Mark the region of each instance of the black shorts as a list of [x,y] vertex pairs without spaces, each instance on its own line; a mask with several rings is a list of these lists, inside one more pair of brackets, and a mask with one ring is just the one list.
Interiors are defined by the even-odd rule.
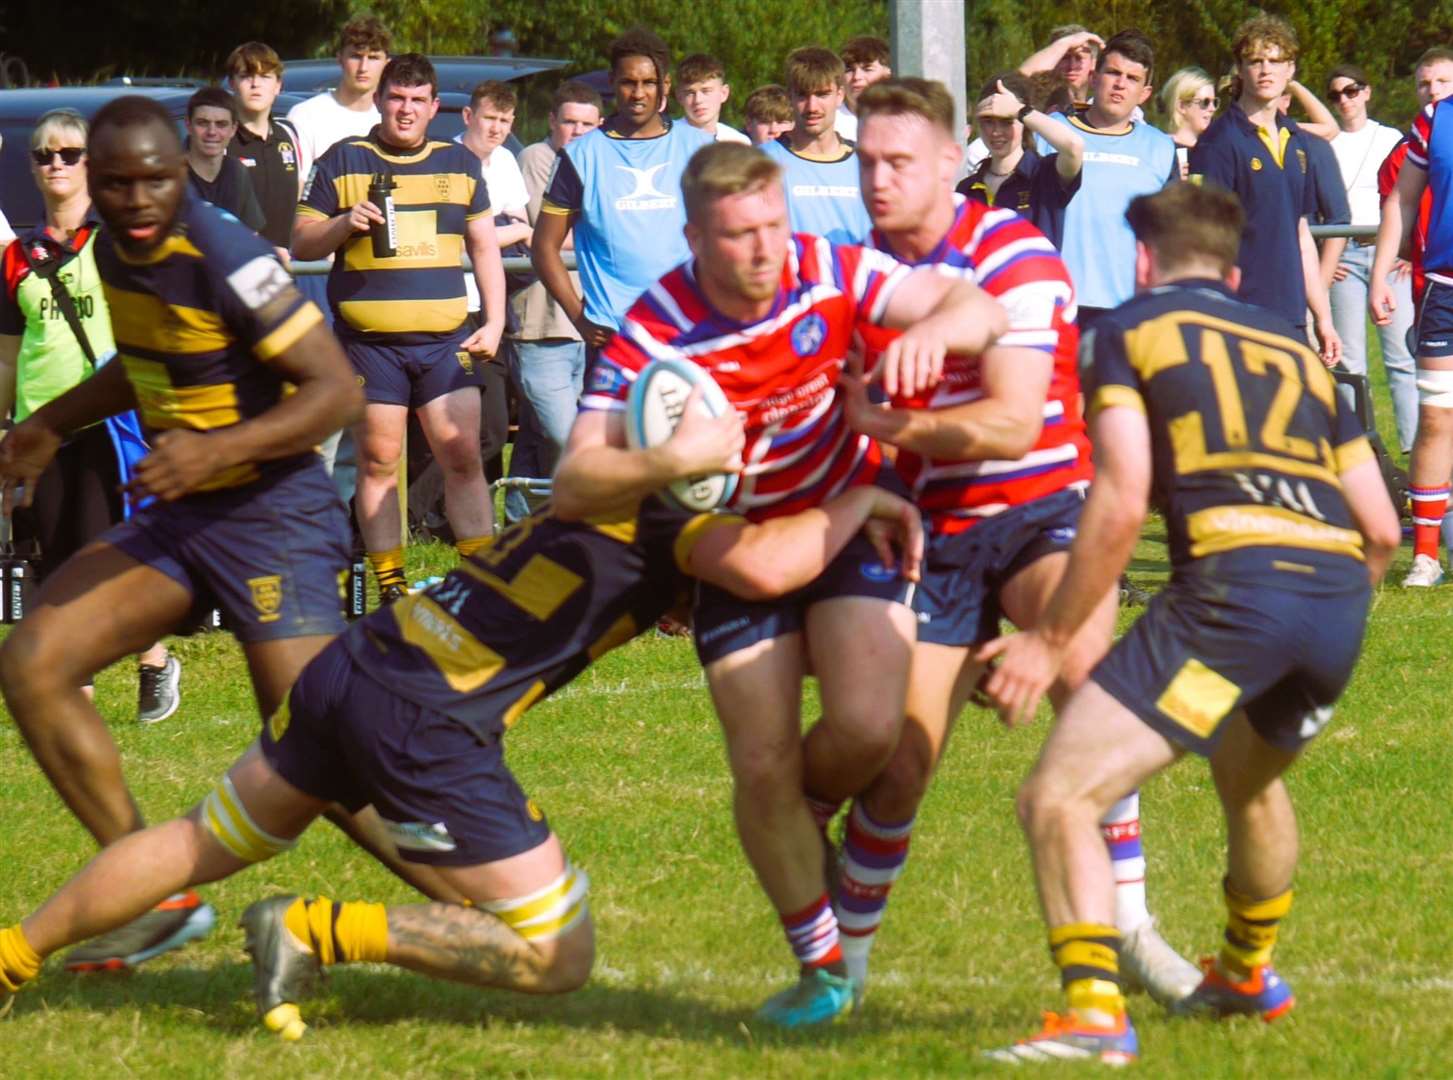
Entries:
[[1453,286],[1429,278],[1420,309],[1416,330],[1417,340],[1414,355],[1419,358],[1446,359],[1453,356]]
[[1029,564],[1046,555],[1069,550],[1074,538],[1084,499],[1082,490],[1059,491],[994,515],[959,533],[932,535],[927,541],[922,578],[914,597],[919,641],[958,647],[980,644],[997,637],[1002,614],[998,597],[999,589]]
[[1205,756],[1214,749],[1225,720],[1244,708],[1254,729],[1272,746],[1295,751],[1316,735],[1331,718],[1332,706],[1348,682],[1361,648],[1370,594],[1366,579],[1339,592],[1309,594],[1262,585],[1236,584],[1189,577],[1178,579],[1152,599],[1146,611],[1091,674],[1095,682],[1173,744]]
[[165,573],[194,594],[190,625],[213,608],[220,608],[231,631],[243,643],[317,635],[335,635],[343,630],[342,597],[349,562],[350,532],[344,508],[320,459],[313,455],[310,460],[242,487],[193,495],[172,503],[156,502],[106,533],[102,539],[137,561]]
[[443,714],[397,696],[354,663],[342,640],[334,641],[303,670],[286,703],[264,727],[260,746],[269,763],[285,780],[311,796],[340,804],[352,812],[371,804],[384,821],[403,858],[409,862],[467,867],[494,862],[534,849],[550,837],[550,828],[541,810],[526,796],[505,764],[500,736],[483,743],[469,728]]
[[819,602],[846,597],[864,597],[909,605],[914,586],[897,572],[886,570],[872,545],[860,532],[849,542],[818,578],[803,588],[773,600],[758,602],[743,600],[715,586],[699,582],[693,614],[693,629],[699,661],[704,665],[759,642],[802,631],[808,609]]
[[371,404],[391,404],[416,409],[430,401],[459,389],[478,389],[480,385],[479,365],[489,361],[463,350],[462,344],[473,331],[467,320],[458,330],[434,342],[419,344],[393,344],[377,343],[347,335],[340,339],[360,381],[367,402]]

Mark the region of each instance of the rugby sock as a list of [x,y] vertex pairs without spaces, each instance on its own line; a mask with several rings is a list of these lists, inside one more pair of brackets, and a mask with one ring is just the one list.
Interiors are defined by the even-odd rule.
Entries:
[[1446,485],[1435,488],[1410,487],[1409,491],[1414,528],[1414,555],[1423,554],[1438,559],[1440,533],[1443,517],[1448,508],[1450,487]]
[[866,976],[867,958],[883,916],[892,886],[901,873],[907,857],[914,819],[898,824],[886,824],[875,821],[859,801],[855,801],[848,816],[836,900],[842,951],[850,975],[859,980]]
[[842,805],[841,801],[830,801],[818,799],[808,795],[806,801],[810,812],[820,831],[825,834],[831,822],[838,812]]
[[828,896],[825,891],[817,900],[799,912],[780,916],[787,939],[799,963],[804,969],[817,968],[841,968],[843,956],[839,941],[838,925]]
[[1071,1010],[1082,1019],[1105,1026],[1115,1024],[1126,1011],[1119,975],[1120,932],[1114,927],[1089,923],[1073,923],[1050,928],[1049,945],[1054,961],[1060,970],[1062,983]]
[[363,902],[334,902],[324,896],[310,901],[299,898],[285,911],[284,922],[288,930],[302,943],[310,948],[323,966],[347,962],[382,962],[386,959],[388,939],[386,905]]
[[464,558],[475,554],[490,544],[493,538],[492,534],[487,533],[481,536],[457,539],[455,545],[457,551]]
[[402,546],[385,551],[368,553],[368,560],[374,571],[377,582],[380,589],[394,586],[403,587],[407,585],[404,568],[404,550]]
[[12,993],[17,992],[23,984],[36,976],[40,970],[43,960],[33,949],[23,932],[19,923],[0,931],[0,989]]
[[1273,898],[1258,900],[1241,895],[1230,886],[1229,881],[1222,881],[1228,916],[1223,945],[1218,960],[1222,971],[1236,981],[1246,981],[1256,967],[1269,963],[1278,936],[1279,922],[1290,910],[1294,893],[1289,889]]
[[1116,884],[1116,924],[1122,932],[1129,933],[1151,917],[1147,907],[1145,879],[1146,864],[1141,843],[1139,812],[1139,795],[1137,790],[1113,805],[1100,821],[1101,833],[1110,855]]

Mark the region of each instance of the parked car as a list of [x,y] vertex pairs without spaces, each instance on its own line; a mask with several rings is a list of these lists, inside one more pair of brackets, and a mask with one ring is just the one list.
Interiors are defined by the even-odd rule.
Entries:
[[[39,117],[54,108],[69,107],[90,118],[107,102],[128,94],[141,94],[158,100],[177,121],[179,131],[183,130],[187,100],[202,81],[190,78],[163,79],[120,77],[102,85],[0,90],[0,208],[18,233],[43,219],[43,204],[29,169],[29,137]],[[429,129],[435,139],[452,139],[464,129],[461,113],[475,85],[488,79],[512,80],[563,67],[566,61],[517,57],[431,57],[439,77],[441,107]],[[332,58],[285,61],[284,89],[273,111],[281,116],[296,103],[333,87],[339,70]],[[522,147],[512,135],[506,146],[516,155]]]

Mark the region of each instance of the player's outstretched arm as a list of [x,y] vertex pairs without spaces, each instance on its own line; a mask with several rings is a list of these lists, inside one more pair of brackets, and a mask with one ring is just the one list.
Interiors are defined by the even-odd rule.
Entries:
[[1052,356],[1035,349],[994,345],[981,356],[983,397],[967,404],[941,409],[902,408],[874,404],[869,398],[866,384],[857,372],[846,372],[839,383],[847,422],[856,431],[918,454],[945,460],[1018,460],[1032,449],[1040,434],[1053,365]]
[[1364,542],[1364,556],[1372,585],[1377,585],[1384,575],[1401,542],[1401,526],[1376,460],[1370,457],[1338,475],[1344,495]]
[[48,403],[10,431],[0,444],[0,484],[3,488],[3,511],[7,516],[16,505],[27,507],[31,504],[35,485],[63,441],[73,433],[116,414],[135,407],[136,401],[122,363],[118,360],[103,365],[94,375]]
[[553,481],[552,504],[558,517],[568,522],[636,503],[676,481],[698,475],[740,470],[744,433],[741,417],[733,410],[713,420],[698,405],[703,390],[698,386],[687,399],[681,420],[670,439],[649,449],[632,450],[627,447],[623,413],[584,409],[577,415]]
[[[265,412],[235,425],[204,433],[180,430],[165,431],[154,440],[152,452],[139,463],[130,489],[137,495],[151,494],[165,501],[181,498],[224,470],[245,463],[272,460],[306,452],[340,428],[353,423],[362,415],[363,395],[339,343],[321,321],[268,362],[297,389]],[[266,307],[259,313],[262,323],[270,322]],[[274,305],[290,303],[286,295],[273,301]]]
[[886,569],[896,569],[906,580],[919,581],[923,544],[921,512],[911,503],[885,490],[866,485],[846,492],[814,509],[756,524],[742,522],[711,529],[692,547],[685,570],[690,575],[752,601],[772,599],[802,587],[816,579],[857,533],[872,525],[868,532]]
[[882,325],[904,330],[883,352],[878,368],[884,389],[889,395],[922,393],[941,379],[944,357],[949,353],[980,354],[1008,329],[1008,315],[999,303],[970,281],[945,275],[932,268],[923,268],[905,277],[889,298],[881,319]]
[[1117,581],[1130,559],[1148,508],[1152,474],[1150,435],[1145,415],[1131,406],[1109,406],[1098,413],[1092,425],[1096,472],[1070,554],[1069,563],[1045,613],[1035,629],[999,638],[983,646],[975,656],[981,662],[999,661],[985,685],[1004,722],[1012,726],[1032,720],[1040,700],[1059,674],[1068,648],[1077,631]]

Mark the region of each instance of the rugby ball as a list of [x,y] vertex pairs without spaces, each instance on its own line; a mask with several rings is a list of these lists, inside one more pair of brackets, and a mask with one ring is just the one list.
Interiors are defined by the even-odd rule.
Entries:
[[[696,386],[702,386],[701,408],[712,419],[727,414],[732,408],[723,391],[707,371],[688,360],[658,359],[647,364],[637,376],[629,391],[627,402],[627,443],[633,450],[657,446],[669,439],[680,421],[689,395]],[[735,492],[738,478],[734,472],[700,475],[673,482],[664,493],[676,504],[689,511],[707,511],[725,504]]]

